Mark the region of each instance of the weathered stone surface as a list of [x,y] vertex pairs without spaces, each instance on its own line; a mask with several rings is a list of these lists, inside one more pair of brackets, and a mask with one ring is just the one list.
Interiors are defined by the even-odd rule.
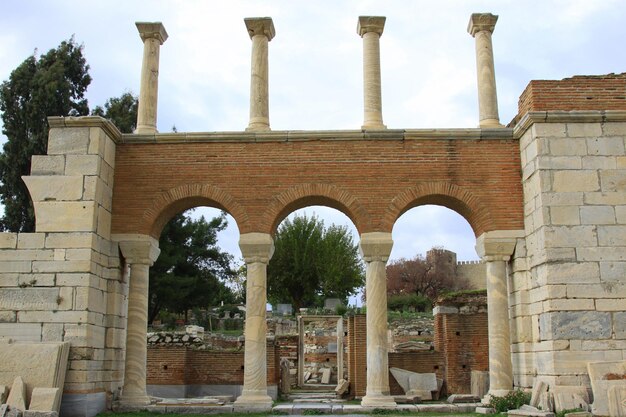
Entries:
[[59,288],[2,288],[0,291],[0,310],[53,310],[58,308],[57,300],[59,296]]
[[592,415],[590,412],[586,411],[577,411],[579,412],[575,412],[565,413],[565,417],[592,417]]
[[453,394],[448,397],[447,402],[452,404],[459,403],[473,403],[478,402],[481,400],[479,398],[473,395],[467,394]]
[[[622,311],[623,312],[616,312],[613,317],[615,338],[619,339],[626,339],[626,312]],[[622,302],[622,309],[624,305],[624,302]]]
[[581,312],[573,311],[562,311],[560,312],[545,313],[540,316],[540,336],[542,340],[565,339],[605,339],[611,337],[611,314],[604,312],[585,311]]
[[594,415],[609,415],[609,406],[608,391],[613,386],[626,386],[626,361],[612,361],[610,362],[590,362],[587,366],[589,376],[593,392],[594,401],[591,408]]
[[0,404],[4,404],[5,403],[8,396],[9,391],[9,387],[5,385],[0,385]]
[[345,379],[341,379],[338,383],[337,388],[336,386],[335,391],[336,395],[340,396],[344,394],[348,391],[349,386],[349,382]]
[[11,387],[8,397],[6,402],[9,407],[13,407],[22,410],[26,410],[26,388],[25,384],[23,380],[20,376],[16,376]]
[[532,417],[554,417],[555,415],[554,413],[547,411],[538,410],[536,411],[524,410],[519,409],[515,410],[510,410],[507,412],[508,416]]
[[48,388],[36,387],[32,390],[30,403],[27,410],[42,411],[59,411],[60,406],[61,392],[61,388]]
[[537,407],[539,406],[541,395],[548,390],[548,386],[545,382],[541,381],[536,381],[532,389],[532,393],[531,397],[530,406]]
[[36,215],[36,230],[40,232],[78,232],[82,231],[86,232],[95,231],[96,223],[95,219],[96,215],[95,202],[91,201],[77,202],[68,202],[42,201],[34,203]]
[[31,161],[31,176],[48,175],[63,175],[65,167],[65,155],[33,155]]
[[554,386],[550,388],[553,394],[555,410],[558,413],[567,410],[579,409],[588,410],[589,408],[589,396],[586,387],[576,386]]
[[80,128],[66,128],[62,129],[56,128],[51,128],[49,132],[48,147],[48,155],[75,154],[86,154],[89,146],[89,127],[82,127]]
[[330,382],[331,373],[331,369],[329,368],[324,368],[322,371],[321,383],[324,384],[329,384]]
[[22,178],[28,188],[30,194],[33,201],[67,201],[80,200],[83,193],[83,177],[78,175],[70,176],[53,176],[23,176]]
[[607,393],[608,399],[608,403],[609,415],[612,417],[626,417],[626,380],[624,385],[617,386],[610,386]]
[[410,392],[414,392],[418,390],[431,391],[437,391],[437,386],[436,375],[433,373],[421,374],[394,367],[388,369],[406,393]]

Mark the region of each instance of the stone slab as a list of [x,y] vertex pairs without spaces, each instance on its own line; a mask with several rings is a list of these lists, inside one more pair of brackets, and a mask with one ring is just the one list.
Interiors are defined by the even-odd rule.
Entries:
[[534,407],[538,407],[540,402],[541,396],[545,391],[546,393],[548,389],[548,385],[543,381],[536,381],[534,385],[533,385],[530,403],[530,405]]
[[0,404],[4,404],[5,403],[8,396],[9,391],[9,387],[5,385],[0,385]]
[[321,383],[324,384],[328,384],[330,383],[331,373],[331,369],[329,368],[324,368],[322,371]]
[[529,417],[555,417],[555,414],[551,412],[547,411],[537,410],[538,411],[524,410],[519,409],[515,410],[509,410],[507,413],[508,416]]
[[10,390],[9,395],[6,402],[8,406],[12,408],[16,408],[19,410],[26,410],[26,388],[25,384],[23,380],[20,376],[16,376]]
[[592,415],[590,412],[586,411],[577,411],[579,412],[575,412],[565,413],[565,417],[592,417]]
[[609,415],[612,417],[626,417],[626,384],[618,386],[610,386],[607,393],[608,399],[608,403]]
[[5,417],[8,411],[8,405],[3,403],[3,404],[0,405],[0,417]]
[[471,394],[480,398],[482,398],[488,393],[489,385],[489,371],[475,371],[474,369],[471,373]]
[[579,409],[588,410],[590,401],[587,389],[583,386],[554,386],[549,389],[553,393],[555,411],[558,413],[566,410]]
[[495,414],[496,412],[495,408],[487,407],[476,407],[475,412],[478,414]]
[[587,367],[589,376],[593,392],[594,401],[591,410],[594,415],[609,415],[609,405],[608,392],[610,387],[626,385],[626,361],[613,361],[609,362],[588,362]]
[[54,310],[59,308],[57,301],[59,296],[59,288],[2,288],[0,291],[0,310]]
[[406,394],[408,396],[416,396],[420,397],[421,400],[432,400],[432,392],[427,390],[411,389],[413,390],[409,390]]
[[481,400],[477,397],[473,395],[469,394],[453,394],[448,397],[447,402],[452,404],[463,403],[475,403],[480,401]]
[[59,412],[61,395],[61,388],[49,388],[35,387],[32,392],[29,407],[28,405],[28,410],[41,411],[54,411]]
[[26,398],[30,398],[34,387],[51,388],[63,388],[67,367],[70,343],[66,342],[42,342],[38,343],[18,342],[16,343],[0,343],[0,384],[7,385],[20,375],[24,380],[26,392]]
[[340,396],[344,394],[348,391],[349,387],[349,383],[346,379],[341,379],[338,383],[337,388],[336,386],[335,391],[336,395]]

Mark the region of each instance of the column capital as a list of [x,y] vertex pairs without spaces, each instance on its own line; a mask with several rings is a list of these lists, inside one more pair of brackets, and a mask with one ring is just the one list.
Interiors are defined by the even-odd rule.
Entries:
[[362,37],[366,33],[370,32],[374,32],[381,36],[383,32],[386,19],[386,17],[382,16],[359,16],[358,21],[357,29],[357,33]]
[[141,38],[144,43],[146,39],[157,39],[161,45],[168,39],[168,35],[162,23],[160,22],[135,22],[136,26],[139,32]]
[[391,233],[383,232],[372,232],[361,234],[361,240],[360,238],[359,248],[361,255],[366,262],[378,261],[385,262],[387,261],[391,252],[393,246],[393,242]]
[[271,258],[274,252],[274,241],[270,234],[253,232],[253,233],[240,234],[239,246],[243,257],[246,263],[250,263],[259,262],[267,264]]
[[470,17],[467,30],[473,37],[479,32],[483,31],[487,31],[493,33],[499,15],[494,15],[490,13],[473,13]]
[[483,259],[487,261],[492,261],[501,260],[508,261],[515,248],[518,238],[523,238],[525,234],[524,230],[497,230],[495,231],[485,232],[476,239],[476,250],[478,255]]
[[134,234],[117,234],[112,236],[112,240],[117,241],[121,252],[128,264],[143,264],[152,266],[160,254],[159,243],[156,239],[148,235]]
[[267,37],[270,42],[275,35],[275,30],[272,18],[270,17],[257,17],[253,18],[243,18],[251,40],[255,35],[263,35]]

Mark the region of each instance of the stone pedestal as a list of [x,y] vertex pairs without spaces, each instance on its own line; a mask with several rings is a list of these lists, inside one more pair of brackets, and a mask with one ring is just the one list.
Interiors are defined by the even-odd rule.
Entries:
[[142,63],[140,93],[139,97],[136,134],[156,134],[158,87],[159,61],[160,46],[167,40],[168,36],[162,23],[158,22],[151,23],[141,22],[137,22],[136,25],[144,45],[143,59]]
[[239,245],[247,267],[246,310],[245,332],[244,383],[242,393],[235,402],[235,407],[248,408],[271,408],[272,400],[267,391],[266,335],[266,311],[267,265],[273,254],[274,248],[273,238],[268,234],[262,233],[247,233],[240,236]]
[[149,268],[157,258],[160,252],[157,241],[150,236],[140,235],[123,236],[119,235],[115,239],[119,241],[120,250],[126,261],[130,265],[129,284],[128,312],[124,382],[120,400],[120,404],[126,406],[136,406],[150,404],[150,399],[146,391],[147,324],[148,310],[148,300]]
[[380,62],[380,49],[379,40],[382,35],[386,18],[378,16],[360,16],[358,21],[357,32],[363,39],[363,67],[364,99],[364,118],[363,129],[383,129],[387,127],[383,124],[382,111],[381,77]]
[[498,16],[488,13],[474,13],[471,16],[468,26],[468,32],[475,38],[476,48],[477,79],[478,83],[479,119],[479,127],[484,128],[496,128],[503,127],[499,120],[495,74],[492,42],[491,38],[498,18]]
[[386,279],[386,263],[391,252],[393,244],[391,233],[377,232],[361,234],[360,249],[361,253],[367,265],[366,277],[367,311],[367,381],[366,394],[362,400],[361,405],[369,407],[395,407],[396,403],[390,393],[389,383],[387,329],[387,302]]
[[513,374],[512,370],[509,313],[507,279],[507,264],[514,250],[518,238],[523,236],[523,231],[493,231],[482,234],[477,240],[476,251],[486,264],[486,277],[488,312],[489,352],[489,395],[503,396],[513,389]]
[[251,76],[250,99],[250,120],[246,131],[270,131],[269,118],[269,97],[268,74],[268,43],[272,40],[275,35],[275,29],[271,18],[266,17],[264,18],[248,18],[244,19],[249,34],[252,41]]

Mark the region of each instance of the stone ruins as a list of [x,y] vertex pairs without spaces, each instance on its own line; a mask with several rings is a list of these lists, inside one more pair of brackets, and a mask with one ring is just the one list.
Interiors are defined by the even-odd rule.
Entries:
[[[266,369],[266,267],[273,254],[273,232],[291,211],[314,204],[335,207],[350,217],[360,234],[360,250],[367,267],[367,347],[359,367],[367,372],[362,407],[396,407],[390,392],[387,339],[385,266],[393,245],[390,230],[403,212],[421,204],[438,204],[455,210],[468,221],[476,235],[476,249],[484,264],[488,306],[490,395],[502,395],[515,388],[545,388],[558,404],[591,404],[594,414],[624,416],[626,334],[626,75],[578,76],[558,81],[531,81],[519,100],[519,115],[505,128],[499,120],[491,39],[498,16],[473,13],[467,30],[475,40],[478,81],[479,127],[463,129],[393,129],[383,125],[379,50],[385,17],[360,16],[356,33],[363,39],[364,117],[362,126],[340,131],[276,131],[270,130],[268,90],[268,47],[275,34],[272,18],[244,19],[252,42],[250,120],[239,132],[158,133],[156,127],[160,46],[169,38],[162,23],[137,23],[144,46],[137,132],[122,135],[112,123],[98,117],[51,117],[47,155],[33,155],[30,175],[23,177],[32,198],[36,217],[36,233],[0,233],[0,338],[16,347],[69,343],[69,357],[60,408],[63,416],[90,416],[107,409],[143,409],[152,403],[146,391],[147,303],[149,266],[159,257],[158,237],[173,214],[204,204],[222,209],[233,215],[240,231],[240,247],[247,266],[244,383],[232,408],[246,410],[271,408]],[[45,390],[46,400],[35,401],[42,389],[56,389],[65,368],[62,360],[48,374],[55,383],[33,382],[32,357],[20,359],[23,370],[1,380],[0,385],[11,386],[8,408],[57,407],[56,394]],[[0,375],[8,372],[5,360]]]

